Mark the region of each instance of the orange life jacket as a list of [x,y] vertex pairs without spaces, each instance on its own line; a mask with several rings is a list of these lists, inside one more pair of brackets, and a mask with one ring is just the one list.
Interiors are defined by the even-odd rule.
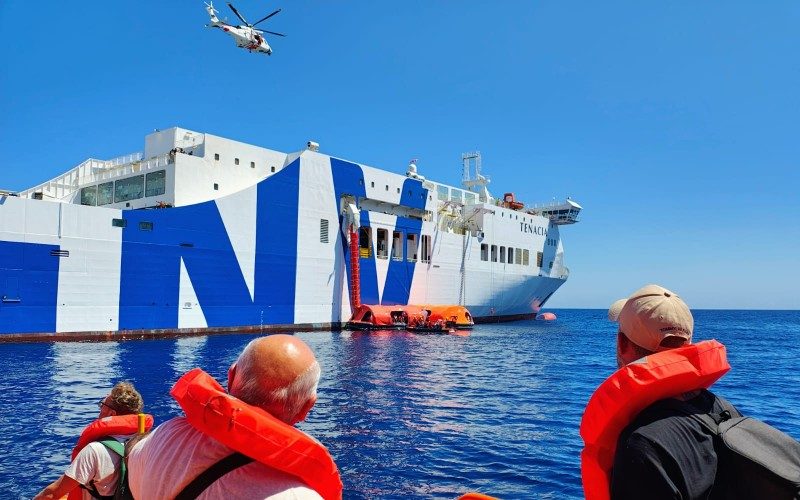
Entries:
[[[82,432],[75,446],[72,451],[71,460],[74,460],[78,454],[85,446],[94,441],[97,441],[104,437],[115,435],[126,435],[138,433],[138,414],[131,414],[125,415],[110,416],[98,419],[89,424]],[[154,420],[152,415],[146,415],[145,420],[145,430],[148,431],[153,427]]]
[[[118,415],[101,418],[95,420],[85,427],[72,451],[71,460],[74,460],[82,449],[90,443],[114,435],[128,435],[138,433],[138,414],[130,414],[128,415]],[[69,500],[80,500],[82,497],[81,489],[76,487],[68,495]],[[153,427],[154,419],[152,415],[145,415],[145,430],[148,431]]]
[[313,438],[298,429],[283,422],[258,407],[252,406],[226,393],[216,380],[199,368],[195,368],[181,377],[173,387],[170,393],[184,410],[188,422],[198,431],[247,456],[270,467],[297,477],[326,499],[341,499],[343,486],[336,465],[325,447]]
[[619,435],[638,414],[653,403],[662,399],[673,397],[695,390],[709,387],[726,373],[730,368],[726,358],[725,346],[715,340],[710,340],[654,354],[620,368],[600,385],[589,400],[580,425],[580,432],[585,444],[581,457],[581,474],[586,500],[606,500],[610,498],[610,477]]

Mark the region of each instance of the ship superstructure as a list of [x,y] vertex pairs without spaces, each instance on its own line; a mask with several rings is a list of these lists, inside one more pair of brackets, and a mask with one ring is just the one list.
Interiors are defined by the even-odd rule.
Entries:
[[88,160],[59,177],[14,195],[0,195],[0,337],[11,338],[53,334],[76,338],[98,335],[148,334],[289,328],[338,328],[350,318],[352,277],[348,258],[350,230],[358,230],[360,298],[365,304],[459,304],[467,306],[478,321],[532,317],[567,278],[559,227],[577,222],[581,207],[571,200],[527,209],[510,194],[494,199],[480,170],[480,154],[465,154],[462,189],[424,178],[412,162],[402,175],[322,154],[312,141],[305,150],[288,154],[177,127],[148,134],[143,152],[109,161]]

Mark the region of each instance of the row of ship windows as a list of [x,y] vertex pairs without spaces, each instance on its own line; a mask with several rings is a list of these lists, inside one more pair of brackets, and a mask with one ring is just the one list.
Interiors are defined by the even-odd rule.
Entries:
[[[495,262],[528,266],[529,264],[529,250],[495,245],[489,245],[485,243],[481,245],[481,260]],[[536,267],[541,268],[543,264],[543,252],[537,252],[537,256]],[[553,264],[551,261],[548,266],[552,268]]]
[[[220,161],[220,154],[215,152],[214,156],[214,160],[216,161]],[[234,158],[234,164],[238,166],[239,164],[240,166],[240,159],[238,158]],[[252,162],[251,160],[250,165],[251,168],[255,168],[256,164],[253,160]],[[276,171],[276,167],[271,165],[270,169],[273,173]]]
[[[509,219],[519,220],[519,214],[509,213],[508,216]],[[528,222],[528,221],[527,217],[523,216],[522,221],[524,222]],[[505,212],[501,212],[501,217],[505,218],[506,213]],[[532,223],[533,219],[531,216],[531,221]]]
[[468,191],[464,191],[453,188],[452,189],[442,185],[437,185],[437,199],[440,201],[452,201],[468,205],[475,204],[476,198],[476,194]]
[[[431,256],[431,237],[427,235],[421,235],[399,231],[392,231],[391,243],[389,239],[389,233],[387,229],[377,228],[376,233],[375,257],[381,259],[387,259],[391,256],[392,260],[415,262],[418,258],[422,262],[430,262]],[[481,244],[481,260],[529,266],[529,250],[495,245]],[[370,258],[372,254],[372,232],[370,227],[362,225],[359,229],[359,254],[361,258]],[[329,243],[329,221],[325,219],[320,219],[320,242]],[[537,267],[541,268],[543,264],[543,252],[537,252]],[[551,261],[549,265],[551,269],[553,265]]]
[[[516,249],[511,247],[499,246],[499,262],[503,263],[514,264],[529,265],[529,250],[525,249]],[[491,262],[498,262],[498,245],[490,245],[483,243],[485,244],[481,244],[481,261],[490,261],[490,252],[491,254]]]
[[[118,227],[123,228],[127,227],[127,219],[121,218],[113,218],[112,221],[112,227]],[[139,229],[143,231],[152,231],[154,226],[153,222],[147,221],[139,221]]]
[[[430,262],[431,250],[431,240],[429,235],[421,235],[421,248],[420,247],[420,235],[413,233],[404,233],[400,231],[392,231],[391,242],[389,238],[389,233],[387,229],[378,228],[376,232],[375,247],[375,256],[379,259],[391,259],[397,261],[417,262],[418,258],[422,262]],[[359,228],[359,254],[361,258],[371,258],[373,249],[371,227],[363,226]]]
[[115,181],[111,181],[92,186],[83,187],[80,191],[80,205],[99,206],[138,199],[145,197],[157,196],[165,194],[166,173],[164,169],[143,175],[139,175]]
[[[400,231],[392,231],[391,242],[389,238],[389,231],[380,227],[376,231],[375,246],[375,257],[381,259],[387,259],[391,256],[391,260],[415,262],[419,259],[423,262],[430,262],[431,252],[431,236],[412,233],[404,233]],[[359,254],[361,258],[371,258],[373,251],[373,242],[372,231],[369,226],[361,226],[359,230]],[[329,220],[320,218],[320,243],[329,243]]]

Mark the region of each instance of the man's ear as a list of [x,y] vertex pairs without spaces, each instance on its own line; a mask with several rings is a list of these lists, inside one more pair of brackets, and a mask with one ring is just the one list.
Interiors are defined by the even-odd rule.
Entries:
[[619,330],[617,334],[616,355],[618,368],[620,368],[626,364],[627,364],[626,357],[626,353],[630,346],[629,341],[625,335]]
[[230,393],[235,375],[236,371],[236,362],[234,362],[229,368],[228,372],[227,387],[227,391]]
[[296,420],[292,423],[293,425],[304,420],[316,402],[317,398],[315,394],[314,396],[308,399],[295,419]]

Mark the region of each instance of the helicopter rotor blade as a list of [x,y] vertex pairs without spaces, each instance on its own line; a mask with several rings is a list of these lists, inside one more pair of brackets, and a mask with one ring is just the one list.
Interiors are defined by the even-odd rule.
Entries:
[[271,31],[265,30],[257,30],[263,33],[267,33],[278,36],[285,37],[287,36],[284,34],[279,33]]
[[278,9],[258,21],[251,26],[255,26],[264,21],[281,12],[282,9]]
[[229,7],[234,13],[245,25],[250,26],[251,26],[243,17],[233,5],[232,3],[228,2],[227,4]]

